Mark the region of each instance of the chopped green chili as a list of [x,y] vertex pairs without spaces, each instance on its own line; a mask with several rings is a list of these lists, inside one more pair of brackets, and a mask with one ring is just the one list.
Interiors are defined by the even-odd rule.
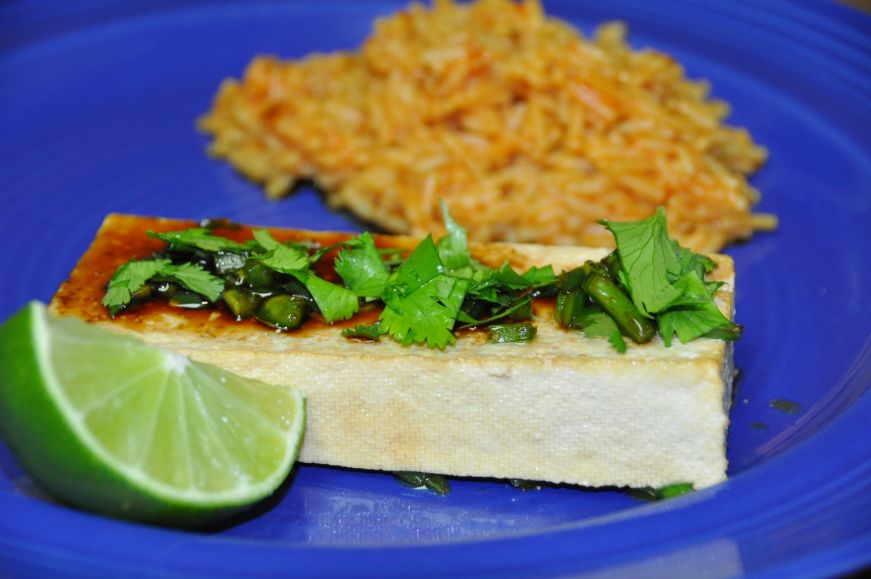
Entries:
[[537,332],[536,328],[533,324],[526,322],[521,323],[509,324],[498,324],[489,326],[489,341],[495,343],[524,343],[533,340]]
[[222,297],[224,302],[232,314],[239,320],[250,318],[256,313],[263,298],[252,292],[242,288],[231,288],[223,292]]
[[637,343],[644,343],[650,340],[655,335],[656,329],[653,323],[647,318],[643,317],[626,293],[600,271],[594,271],[584,280],[583,289],[616,323],[622,332]]
[[299,296],[293,296],[282,294],[266,298],[254,314],[257,320],[281,330],[292,330],[301,326],[307,317],[307,300]]

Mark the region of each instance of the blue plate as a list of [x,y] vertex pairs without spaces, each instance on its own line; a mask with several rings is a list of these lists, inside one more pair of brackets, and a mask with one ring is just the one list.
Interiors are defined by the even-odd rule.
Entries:
[[[780,215],[781,229],[731,249],[738,272],[738,316],[747,329],[735,356],[742,373],[729,437],[730,481],[687,497],[648,505],[621,493],[553,487],[525,493],[495,481],[460,480],[444,499],[406,489],[384,474],[301,466],[282,495],[257,513],[210,533],[179,532],[109,520],[57,505],[40,495],[4,448],[0,447],[0,575],[142,576],[399,575],[559,575],[603,571],[616,575],[833,575],[871,564],[871,396],[866,392],[871,381],[871,122],[871,18],[833,2],[704,2],[621,0],[548,3],[548,10],[588,31],[606,18],[627,20],[633,44],[665,50],[684,62],[690,76],[711,79],[715,95],[733,103],[732,123],[747,127],[771,152],[771,161],[753,180],[764,196],[759,209]],[[347,216],[327,211],[316,191],[305,190],[286,201],[271,203],[227,166],[207,159],[193,120],[207,109],[221,79],[239,75],[254,54],[272,53],[287,57],[359,46],[375,17],[401,7],[395,2],[157,2],[19,2],[0,5],[0,141],[1,321],[30,299],[48,300],[88,245],[105,212],[115,211],[195,218],[219,215],[250,223],[322,229],[357,229]],[[795,400],[804,410],[790,415],[769,407],[771,399]]]

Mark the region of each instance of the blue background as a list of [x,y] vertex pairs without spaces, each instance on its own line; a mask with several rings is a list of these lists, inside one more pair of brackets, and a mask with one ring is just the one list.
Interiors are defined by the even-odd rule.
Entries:
[[[742,373],[729,436],[730,481],[710,489],[660,504],[644,504],[620,492],[554,487],[524,493],[497,481],[460,480],[444,498],[405,489],[385,474],[301,466],[277,498],[232,525],[202,533],[178,532],[103,519],[54,504],[41,495],[0,445],[0,573],[88,576],[96,574],[191,576],[283,575],[291,571],[309,576],[358,575],[556,575],[589,571],[706,576],[832,574],[871,564],[871,400],[866,392],[871,381],[871,121],[871,18],[832,2],[594,2],[545,2],[547,10],[588,32],[605,19],[626,20],[632,44],[669,52],[685,64],[689,77],[710,79],[716,96],[732,103],[730,123],[748,128],[771,152],[771,160],[752,180],[763,196],[759,209],[779,214],[780,229],[729,249],[736,261],[738,318],[746,327],[735,356]],[[327,211],[317,191],[307,189],[282,202],[266,202],[259,190],[225,165],[208,159],[193,120],[206,111],[222,78],[240,75],[254,54],[270,53],[285,57],[357,47],[369,32],[372,19],[401,7],[401,2],[95,2],[13,2],[0,5],[0,229],[5,234],[0,256],[0,321],[31,299],[48,300],[86,248],[106,212],[116,211],[186,218],[223,216],[254,224],[321,229],[360,229],[348,215]],[[771,399],[794,399],[804,410],[793,416],[769,408]]]

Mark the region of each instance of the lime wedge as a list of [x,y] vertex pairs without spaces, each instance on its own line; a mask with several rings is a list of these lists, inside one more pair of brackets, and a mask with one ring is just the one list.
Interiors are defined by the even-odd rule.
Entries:
[[75,506],[103,514],[145,522],[193,528],[221,520],[272,494],[285,480],[298,453],[305,426],[305,401],[300,392],[244,378],[171,352],[149,347],[135,338],[119,335],[75,319],[53,316],[41,303],[31,302],[0,327],[0,432],[25,470],[51,495]]

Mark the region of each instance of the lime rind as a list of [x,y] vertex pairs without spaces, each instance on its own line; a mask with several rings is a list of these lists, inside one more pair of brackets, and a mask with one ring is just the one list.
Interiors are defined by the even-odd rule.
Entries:
[[[69,419],[69,425],[87,447],[102,462],[113,465],[132,484],[144,491],[166,500],[205,505],[218,505],[223,506],[250,502],[252,495],[261,496],[274,490],[286,477],[297,454],[299,445],[288,445],[281,462],[287,468],[279,468],[273,476],[253,485],[238,484],[228,490],[207,492],[194,488],[187,490],[163,483],[147,475],[146,469],[121,462],[116,454],[109,452],[104,443],[95,437],[92,430],[87,425],[81,412],[71,404],[66,390],[61,386],[51,359],[54,342],[47,337],[49,321],[44,307],[39,307],[34,320],[40,346],[37,351],[47,389],[62,407],[61,414]],[[111,340],[106,340],[102,347],[115,349],[121,347],[130,351],[137,350],[146,357],[158,352],[166,365],[159,405],[169,389],[190,386],[190,379],[183,374],[189,370],[196,371],[198,364],[178,354],[153,349],[128,336],[113,336]],[[297,412],[286,434],[288,438],[301,439],[303,425],[303,413]],[[232,403],[236,412],[250,411],[245,402],[234,397]],[[293,391],[297,408],[304,406],[302,395],[297,391]],[[158,408],[154,408],[152,414],[156,421],[161,414]],[[145,453],[150,450],[152,438],[144,443]],[[211,367],[220,375],[229,374],[215,367]],[[151,430],[152,437],[157,427],[156,423]],[[203,376],[210,376],[206,372],[198,371]],[[260,382],[264,388],[274,388]],[[205,415],[209,415],[208,410],[202,410]],[[90,328],[82,323],[83,328]],[[67,320],[73,323],[78,320]]]
[[[5,423],[0,428],[24,467],[41,486],[68,502],[103,513],[151,522],[193,527],[220,519],[271,494],[286,478],[298,454],[305,425],[305,400],[301,393],[238,377],[216,367],[195,362],[177,354],[152,348],[130,336],[121,336],[76,320],[55,317],[34,301],[0,328],[0,357],[15,361],[0,370],[0,418]],[[86,367],[96,350],[103,361],[118,356],[138,362],[141,374],[160,366],[162,396],[142,387],[143,376],[114,383],[111,396],[96,389],[74,393],[64,386],[64,379],[83,380],[102,366]],[[156,417],[147,441],[124,437],[128,430],[141,437],[142,417],[133,411],[112,425],[112,413],[123,415],[124,396],[152,397],[129,406],[146,405],[145,420]],[[106,362],[109,375],[114,365]],[[43,409],[33,418],[34,409]]]

